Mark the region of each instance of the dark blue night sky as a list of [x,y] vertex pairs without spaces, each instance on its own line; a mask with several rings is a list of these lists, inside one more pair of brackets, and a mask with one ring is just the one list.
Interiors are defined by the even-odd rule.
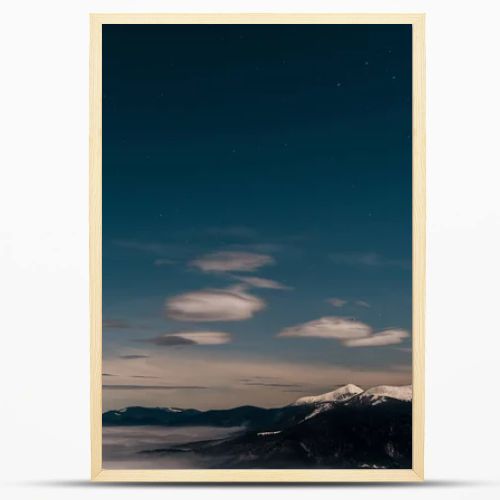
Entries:
[[[135,377],[154,377],[163,383],[200,385],[193,362],[211,389],[200,391],[141,392],[146,396],[110,390],[104,392],[110,404],[173,401],[182,406],[209,407],[242,401],[269,404],[342,383],[404,383],[410,381],[411,343],[411,25],[107,25],[103,27],[103,333],[105,370],[119,382],[128,383]],[[251,379],[251,366],[262,385],[238,387]],[[208,384],[211,363],[221,372]],[[299,382],[291,373],[295,364],[303,375]],[[246,368],[240,373],[233,365],[236,359]]]

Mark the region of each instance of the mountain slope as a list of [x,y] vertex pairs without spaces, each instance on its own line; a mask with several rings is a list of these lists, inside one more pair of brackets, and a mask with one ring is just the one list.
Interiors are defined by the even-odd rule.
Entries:
[[304,419],[311,410],[306,407],[296,407],[290,406],[282,408],[274,408],[268,409],[251,406],[244,406],[225,410],[210,410],[206,411],[159,408],[130,407],[122,410],[105,412],[102,417],[103,426],[126,426],[149,425],[174,426],[204,426],[227,427],[245,427],[251,429],[259,429],[263,428],[267,431],[280,430],[283,426],[287,426]]
[[182,448],[159,449],[148,452],[163,454],[183,452],[193,452],[209,459],[215,468],[411,468],[412,418],[412,406],[410,402],[400,401],[392,398],[379,405],[352,405],[341,403],[311,418],[292,425],[282,431],[266,432],[249,431],[228,439],[217,441],[193,443]]
[[120,410],[113,410],[103,413],[102,418],[103,425],[112,426],[129,425],[127,426],[142,425],[176,425],[181,420],[188,420],[193,418],[201,412],[197,410],[191,409],[184,410],[169,408],[148,408],[137,406],[124,408]]
[[103,426],[118,426],[156,425],[169,427],[196,426],[229,427],[241,427],[241,432],[226,438],[184,443],[180,445],[144,450],[140,453],[161,457],[182,453],[201,458],[201,463],[208,463],[213,468],[411,468],[412,432],[412,386],[378,386],[364,391],[355,385],[349,384],[334,391],[320,395],[301,398],[294,403],[282,408],[264,408],[245,406],[224,410],[201,411],[192,409],[132,407],[117,411],[110,411],[103,414]]
[[334,406],[344,403],[355,405],[377,405],[390,399],[409,402],[412,398],[412,386],[377,386],[365,391],[353,384],[348,384],[333,391],[323,394],[299,398],[296,402],[282,408],[261,408],[249,405],[230,409],[201,411],[193,409],[129,407],[121,410],[113,410],[106,412],[102,415],[102,422],[104,426],[126,426],[149,425],[174,426],[210,426],[227,427],[244,426],[250,429],[262,429],[266,431],[275,431],[314,417],[319,414],[331,410]]

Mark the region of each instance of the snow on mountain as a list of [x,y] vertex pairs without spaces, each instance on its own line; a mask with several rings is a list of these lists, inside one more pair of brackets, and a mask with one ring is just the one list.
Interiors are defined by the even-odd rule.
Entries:
[[257,436],[271,436],[279,434],[283,431],[279,430],[277,431],[259,432],[258,431]]
[[365,391],[365,395],[369,395],[384,396],[389,397],[403,401],[412,401],[412,385],[398,386],[394,386],[382,385],[371,388]]
[[352,402],[368,403],[374,406],[383,402],[390,398],[402,401],[408,402],[412,401],[412,385],[398,386],[381,385],[369,389],[358,395]]
[[353,384],[348,384],[333,391],[326,393],[314,396],[307,396],[299,398],[293,405],[295,406],[302,405],[308,405],[326,403],[342,402],[346,401],[359,394],[363,392],[361,388]]
[[341,403],[349,401],[349,404],[356,402],[364,404],[376,405],[385,401],[389,398],[407,402],[412,401],[412,385],[398,386],[381,385],[373,387],[364,391],[359,387],[353,384],[348,384],[328,393],[312,396],[307,396],[299,398],[292,406],[307,405],[316,405],[318,407],[308,418],[333,407],[334,403]]

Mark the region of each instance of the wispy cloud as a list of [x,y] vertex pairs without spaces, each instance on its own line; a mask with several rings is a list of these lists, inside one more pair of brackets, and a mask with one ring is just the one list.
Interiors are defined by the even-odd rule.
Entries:
[[145,342],[149,342],[159,346],[172,346],[195,345],[217,345],[231,343],[231,337],[230,333],[209,331],[201,331],[199,332],[181,332],[161,335],[153,338],[144,340]]
[[131,240],[115,240],[113,243],[117,246],[124,248],[141,252],[161,255],[168,253],[172,249],[172,245],[156,242],[147,242]]
[[302,386],[298,384],[296,384],[278,383],[256,382],[242,382],[242,385],[255,386],[271,387],[282,388],[297,388]]
[[[332,361],[311,360],[307,362],[297,360],[291,361],[278,358],[271,353],[244,353],[240,351],[229,352],[225,349],[211,349],[209,353],[204,349],[184,349],[181,357],[176,349],[157,349],[151,359],[128,362],[113,355],[103,360],[106,372],[120,374],[120,378],[104,379],[107,383],[120,384],[142,383],[139,379],[126,378],[138,374],[148,374],[161,377],[157,385],[194,386],[209,386],[209,390],[196,392],[196,407],[200,409],[226,408],[247,404],[266,407],[285,405],[292,402],[290,391],[299,391],[298,387],[274,387],[243,385],[239,381],[295,384],[306,389],[301,394],[317,394],[324,392],[339,384],[351,383],[364,387],[379,385],[402,385],[411,383],[411,363],[398,366],[387,365],[379,366],[373,355],[374,366],[358,365],[350,363],[340,365]],[[145,391],[107,390],[102,406],[109,409],[131,405],[193,407],[193,391],[166,391],[157,390]],[[381,347],[367,347],[363,349],[389,349]]]
[[391,329],[372,334],[364,338],[350,339],[343,342],[347,347],[362,347],[383,346],[397,344],[401,343],[406,338],[410,336],[407,331],[396,329]]
[[153,385],[144,385],[122,384],[116,384],[118,385],[110,384],[103,384],[103,389],[122,390],[188,390],[192,389],[196,390],[201,389],[208,389],[208,386],[185,386],[181,385],[177,386]]
[[151,357],[149,355],[141,354],[130,354],[128,355],[124,355],[118,356],[122,359],[127,359],[131,360],[136,359],[142,359]]
[[180,321],[206,322],[215,321],[233,321],[244,320],[250,318],[257,312],[265,308],[265,302],[257,297],[241,290],[231,289],[210,289],[191,292],[172,297],[166,300],[166,312],[168,317]]
[[357,300],[353,302],[347,301],[349,300],[334,297],[332,298],[326,299],[326,302],[333,306],[337,308],[341,308],[348,304],[353,304],[360,307],[371,308],[370,304],[366,302],[361,300]]
[[269,279],[251,276],[233,276],[233,278],[245,284],[255,288],[270,289],[285,290],[289,290],[292,288],[276,281]]
[[372,306],[367,302],[361,300],[357,300],[356,302],[355,300],[355,305],[362,307],[369,308]]
[[190,265],[199,269],[205,272],[231,272],[235,271],[246,272],[252,272],[264,266],[275,263],[273,257],[269,255],[249,252],[224,251],[207,254],[190,262]]
[[248,382],[263,381],[261,380],[268,381],[277,380],[278,378],[279,377],[271,376],[262,376],[254,375],[254,376],[247,378],[243,378],[238,381],[241,382]]
[[330,298],[325,301],[327,302],[333,306],[333,307],[340,308],[347,304],[347,300],[342,299],[333,297],[335,298]]
[[410,267],[408,261],[387,258],[376,253],[372,252],[339,252],[337,253],[333,253],[329,256],[331,261],[337,264],[351,266],[360,266],[370,268],[393,267],[406,269]]
[[[126,377],[134,378],[147,379],[158,379],[162,377],[151,375],[127,375]],[[107,373],[103,373],[102,376],[105,377],[114,377],[118,375]]]
[[409,337],[409,333],[404,330],[398,329],[390,329],[378,332],[374,332],[372,328],[368,325],[359,321],[347,318],[331,316],[322,318],[284,329],[277,335],[280,337],[293,337],[314,338],[335,339],[340,341],[344,346],[351,347],[372,347],[392,345],[401,343],[405,338]]

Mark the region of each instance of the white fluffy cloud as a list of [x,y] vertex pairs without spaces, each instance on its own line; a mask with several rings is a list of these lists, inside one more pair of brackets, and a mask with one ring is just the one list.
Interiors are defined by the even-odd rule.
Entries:
[[266,265],[274,264],[274,260],[272,256],[258,253],[230,251],[221,251],[208,254],[201,257],[190,262],[190,265],[198,268],[205,272],[231,272],[235,271],[246,272],[252,272]]
[[291,288],[276,281],[264,278],[257,277],[251,276],[235,276],[233,277],[243,283],[255,288],[271,289],[275,289],[286,290]]
[[192,292],[183,294],[167,299],[165,306],[167,315],[170,318],[181,321],[203,322],[216,321],[231,321],[244,320],[250,318],[257,312],[265,308],[265,302],[259,298],[240,290],[234,289],[218,290],[220,289],[211,289]]
[[316,338],[335,339],[340,341],[344,345],[348,347],[371,347],[391,345],[401,343],[405,338],[409,337],[409,333],[404,330],[398,329],[390,329],[375,333],[372,328],[368,325],[359,321],[347,318],[331,316],[322,318],[284,329],[277,335],[280,337],[293,337]]
[[305,323],[287,328],[280,332],[278,336],[283,337],[308,337],[329,338],[342,340],[347,339],[366,337],[372,333],[371,327],[359,321],[346,318],[332,316],[330,317],[325,317]]
[[231,342],[231,336],[229,333],[213,331],[197,331],[193,332],[181,332],[161,335],[151,339],[147,339],[147,341],[161,346],[201,345],[214,345],[225,344]]
[[347,347],[360,347],[383,346],[397,344],[401,343],[406,338],[410,336],[407,331],[395,329],[391,329],[376,333],[370,336],[364,338],[350,339],[343,342]]

